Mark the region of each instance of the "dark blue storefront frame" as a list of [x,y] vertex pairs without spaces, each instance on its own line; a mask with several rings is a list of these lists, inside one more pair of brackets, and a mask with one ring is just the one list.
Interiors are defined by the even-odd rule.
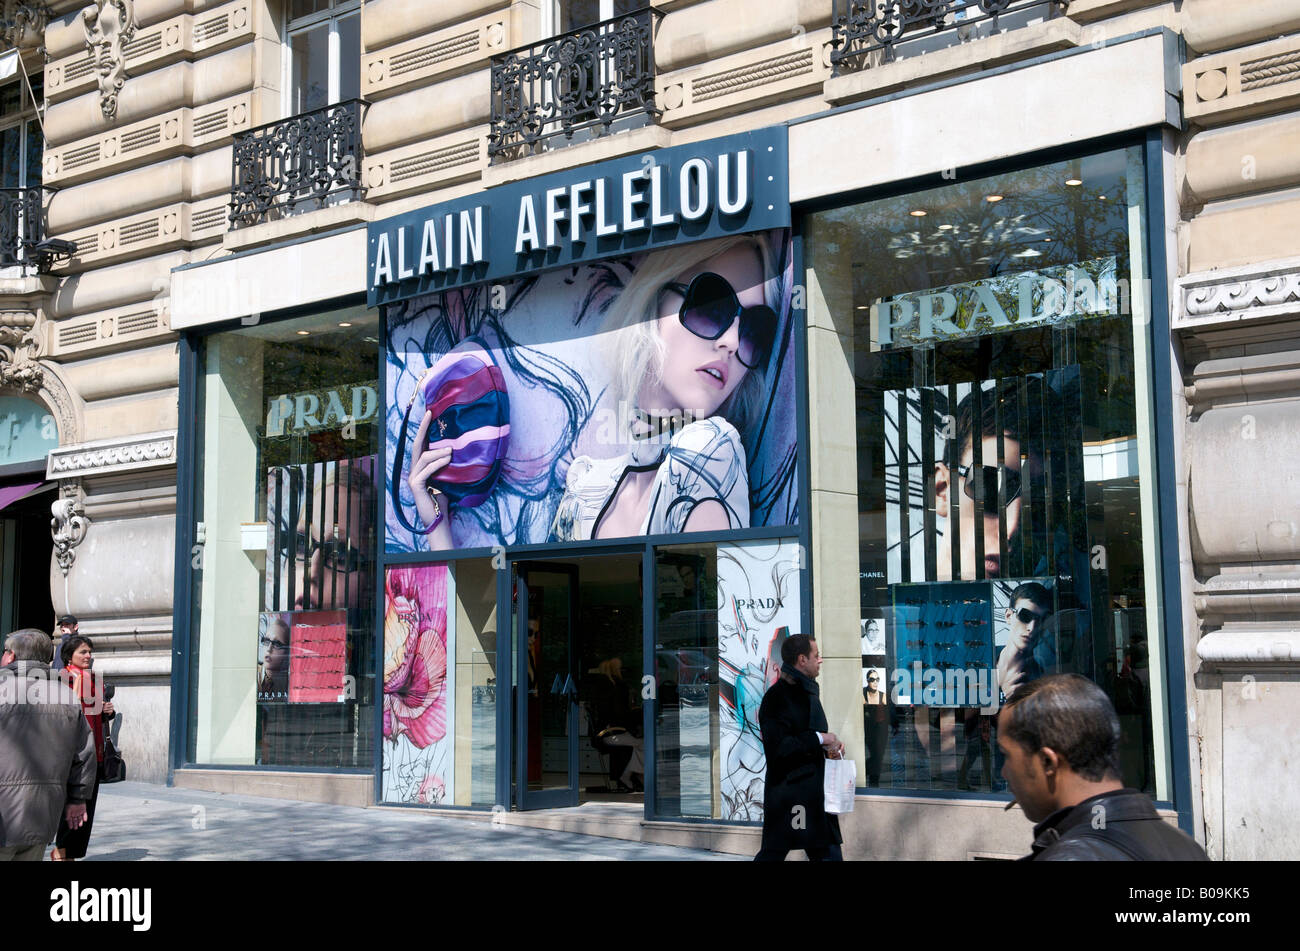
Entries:
[[[1152,356],[1157,499],[1161,553],[1159,586],[1164,596],[1162,633],[1173,801],[1156,804],[1176,810],[1181,828],[1191,832],[1192,818],[1178,544],[1172,384],[1167,251],[1165,245],[1164,149],[1160,129],[1132,135],[1115,136],[959,170],[962,176],[987,175],[1107,148],[1138,145],[1143,148],[1147,205],[1146,240],[1152,318],[1147,333]],[[182,425],[178,434],[177,514],[169,785],[177,768],[315,772],[366,772],[305,767],[219,766],[188,762],[187,754],[190,718],[193,573],[189,568],[194,539],[198,432]],[[797,537],[804,554],[800,580],[802,625],[813,631],[812,572],[815,566],[809,499],[811,458],[808,386],[806,308],[791,308],[804,319],[794,321],[794,335],[800,491],[798,527],[656,537],[640,540],[645,596],[643,600],[643,674],[653,676],[653,642],[657,597],[653,555],[657,546]],[[512,808],[514,775],[512,629],[508,612],[498,630],[496,808]],[[801,287],[805,273],[804,216],[814,211],[927,188],[939,183],[936,175],[823,198],[794,207],[792,214],[794,284]],[[240,328],[236,320],[180,335],[179,415],[181,420],[196,420],[199,339],[207,334]],[[503,550],[483,549],[442,553],[434,560],[426,553],[385,554],[380,545],[377,562],[375,631],[383,632],[383,570],[392,565],[491,557]],[[503,551],[507,562],[527,557],[536,560],[597,555],[606,550],[629,551],[626,540],[584,542],[581,547],[545,545],[511,546]],[[375,638],[374,761],[372,771],[376,803],[382,801],[382,636]],[[1005,795],[944,791],[859,789],[860,796],[882,795],[953,800],[1007,800]],[[655,816],[655,755],[647,755],[645,818],[707,823],[714,820]],[[364,301],[356,295],[347,299],[285,311],[272,319],[287,319]],[[497,605],[510,605],[509,570],[497,573]],[[648,751],[655,748],[654,712],[645,706],[645,734]],[[376,492],[376,526],[384,525],[383,492]],[[379,440],[379,472],[387,472],[386,440]],[[387,357],[381,342],[378,372],[382,382]],[[385,390],[381,385],[379,419],[386,419]],[[386,323],[381,309],[380,340],[387,340]]]

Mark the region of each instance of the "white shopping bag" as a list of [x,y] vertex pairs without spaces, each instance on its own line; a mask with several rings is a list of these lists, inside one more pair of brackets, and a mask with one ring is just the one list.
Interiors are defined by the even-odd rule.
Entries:
[[842,759],[828,759],[825,763],[824,788],[824,809],[827,814],[849,814],[854,809],[857,770],[855,761]]

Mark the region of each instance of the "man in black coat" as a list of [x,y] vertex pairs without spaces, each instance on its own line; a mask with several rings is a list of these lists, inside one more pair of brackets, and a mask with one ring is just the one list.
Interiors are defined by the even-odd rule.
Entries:
[[1118,764],[1119,721],[1111,701],[1097,685],[1076,673],[1041,677],[1019,687],[998,716],[998,744],[1006,757],[1002,772],[1017,802],[1035,826],[1031,855],[1024,857],[1032,861],[1163,861],[1206,861],[1205,853],[1195,841],[1159,816],[1145,793],[1123,787]]
[[811,861],[841,861],[841,837],[837,817],[824,812],[824,777],[826,756],[843,756],[843,745],[829,729],[816,681],[822,662],[817,644],[809,634],[795,634],[781,644],[782,665],[780,678],[766,693],[759,709],[759,724],[767,764],[762,844],[755,861],[783,861],[791,849],[803,849]]

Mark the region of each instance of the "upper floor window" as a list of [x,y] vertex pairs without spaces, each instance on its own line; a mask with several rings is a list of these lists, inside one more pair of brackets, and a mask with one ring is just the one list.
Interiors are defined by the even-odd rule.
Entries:
[[0,86],[0,188],[39,187],[42,181],[43,137],[33,99],[43,99],[43,80],[41,74],[30,76],[32,94],[29,94],[22,76],[17,74]]
[[550,24],[544,23],[544,35],[553,35],[565,33],[606,20],[631,13],[648,5],[646,0],[553,0],[550,4],[544,5],[543,10],[550,15]]
[[298,115],[335,103],[360,97],[360,0],[289,0],[287,31],[289,51],[286,88],[288,92],[287,115]]

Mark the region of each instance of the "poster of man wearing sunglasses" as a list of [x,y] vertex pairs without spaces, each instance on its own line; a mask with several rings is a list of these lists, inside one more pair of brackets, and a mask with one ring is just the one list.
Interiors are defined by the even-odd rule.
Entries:
[[997,581],[993,583],[993,630],[997,662],[996,667],[997,683],[1002,699],[1010,697],[1018,688],[1050,671],[1052,653],[1048,633],[1049,622],[1055,611],[1053,592],[1054,578]]
[[[586,540],[792,524],[797,514],[795,451],[797,443],[790,312],[792,273],[789,232],[780,230],[675,246],[635,258],[612,260],[518,280],[508,287],[477,287],[433,294],[389,307],[388,437],[390,458],[397,459],[388,496],[387,541],[389,551],[428,551],[497,545]],[[427,378],[441,356],[469,341],[490,355],[493,386],[509,396],[508,438],[495,443],[497,457],[466,466],[470,434],[454,435],[455,423],[433,413],[456,398],[452,386]],[[458,470],[488,471],[497,465],[500,473],[490,488],[466,500],[444,483]]]

